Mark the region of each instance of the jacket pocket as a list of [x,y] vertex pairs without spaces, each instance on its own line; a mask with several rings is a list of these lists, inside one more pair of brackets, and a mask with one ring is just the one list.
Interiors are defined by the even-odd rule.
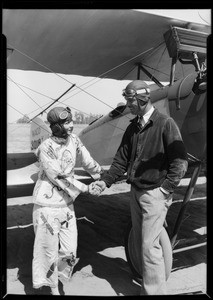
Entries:
[[166,170],[161,160],[157,158],[152,158],[150,159],[141,159],[138,164],[135,173],[135,177],[138,178],[145,183],[149,184],[155,184],[159,182],[162,178],[166,176]]

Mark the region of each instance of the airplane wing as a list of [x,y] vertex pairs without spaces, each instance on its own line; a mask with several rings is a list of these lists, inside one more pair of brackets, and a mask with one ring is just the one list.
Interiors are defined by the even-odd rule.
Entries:
[[[10,57],[8,64],[8,68],[25,70],[33,70],[45,72],[52,72],[66,74],[78,74],[76,75],[132,80],[136,78],[137,74],[137,65],[140,61],[144,66],[149,66],[149,71],[155,74],[159,81],[169,81],[171,63],[167,52],[164,37],[164,33],[169,30],[172,26],[189,27],[193,29],[210,33],[210,27],[203,20],[196,11],[192,10],[189,15],[195,15],[198,19],[191,20],[181,17],[182,12],[176,12],[176,17],[167,15],[165,10],[163,16],[158,14],[153,10],[145,11],[129,10],[87,10],[83,9],[69,10],[44,10],[40,9],[26,10],[17,9],[13,10],[5,9],[3,12],[3,33],[7,39],[8,47],[14,49]],[[183,67],[185,76],[193,69],[193,66],[187,65],[177,65],[176,73],[183,77]],[[141,80],[150,80],[145,74],[141,74]]]
[[[38,177],[38,171],[39,171],[37,163],[33,163],[22,168],[10,170],[7,171],[7,198],[22,197],[28,196],[33,194],[33,190]],[[75,178],[80,181],[84,182],[86,184],[90,183],[92,180],[92,178],[83,168],[79,167],[75,169]],[[108,166],[102,166],[104,170],[108,170]]]
[[8,153],[7,156],[7,170],[13,170],[25,167],[26,166],[35,163],[37,160],[35,154],[32,152],[24,152],[22,153]]

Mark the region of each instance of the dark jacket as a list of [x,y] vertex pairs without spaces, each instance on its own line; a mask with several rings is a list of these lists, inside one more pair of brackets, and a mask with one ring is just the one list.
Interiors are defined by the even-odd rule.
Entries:
[[109,170],[102,175],[102,180],[104,180],[108,188],[123,175],[127,172],[127,182],[139,189],[153,189],[160,186],[171,193],[173,192],[175,187],[177,186],[187,170],[188,164],[187,159],[187,155],[178,126],[172,118],[162,114],[155,108],[149,120],[143,128],[139,125],[137,117],[130,121],[131,123],[127,128],[124,134],[120,145],[115,156],[112,164]]

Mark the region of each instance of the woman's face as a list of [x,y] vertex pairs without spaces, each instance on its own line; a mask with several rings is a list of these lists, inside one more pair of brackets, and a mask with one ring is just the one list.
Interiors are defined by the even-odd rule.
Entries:
[[68,135],[70,135],[72,133],[73,129],[73,121],[66,121],[63,125],[65,129],[66,130]]

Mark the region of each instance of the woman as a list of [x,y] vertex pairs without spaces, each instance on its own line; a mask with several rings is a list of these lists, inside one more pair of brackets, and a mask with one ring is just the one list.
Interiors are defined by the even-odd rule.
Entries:
[[94,187],[93,183],[88,186],[74,178],[74,168],[77,160],[80,161],[85,170],[89,172],[93,177],[102,174],[102,168],[90,155],[88,151],[77,136],[72,133],[73,126],[71,110],[69,108],[55,107],[47,114],[47,119],[50,124],[52,135],[43,142],[38,148],[36,152],[40,165],[40,169],[37,182],[34,189],[33,196],[33,201],[34,205],[33,212],[33,220],[35,236],[33,256],[33,287],[37,289],[43,286],[49,286],[53,295],[60,295],[58,288],[58,278],[62,277],[63,279],[68,280],[71,278],[73,269],[76,262],[77,240],[77,231],[76,220],[73,202],[80,193],[87,193],[98,196],[101,191]]

